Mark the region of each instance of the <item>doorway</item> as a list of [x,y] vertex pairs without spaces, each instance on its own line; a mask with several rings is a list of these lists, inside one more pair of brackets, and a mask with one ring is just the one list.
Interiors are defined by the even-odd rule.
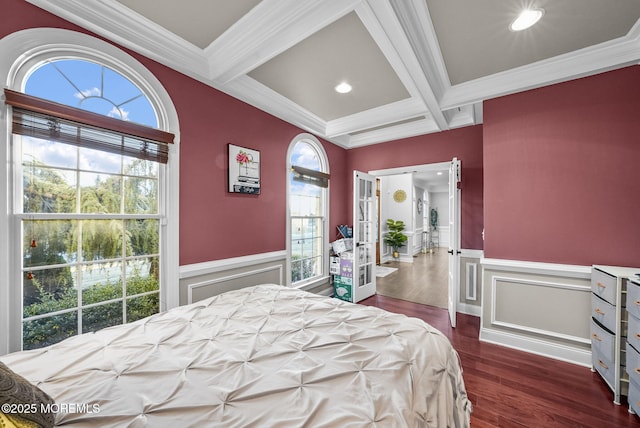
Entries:
[[[380,211],[378,221],[379,241],[381,243],[386,219],[401,215],[407,226],[408,243],[399,261],[395,259],[381,246],[380,262],[387,266],[397,267],[401,272],[380,279],[380,294],[403,294],[399,298],[429,305],[442,307],[441,299],[425,299],[425,290],[396,290],[400,285],[385,287],[386,283],[394,283],[394,276],[403,277],[402,287],[424,287],[425,282],[421,277],[430,281],[436,281],[438,289],[431,288],[430,293],[448,296],[449,292],[446,275],[442,275],[443,271],[448,275],[447,256],[447,249],[449,237],[449,170],[451,162],[436,163],[370,171],[369,174],[376,176],[381,182],[379,205]],[[407,193],[406,204],[399,204],[393,197],[393,193],[402,188]],[[434,210],[437,218],[436,223],[432,224]],[[459,230],[459,217],[456,221]],[[455,290],[456,297],[460,290]]]

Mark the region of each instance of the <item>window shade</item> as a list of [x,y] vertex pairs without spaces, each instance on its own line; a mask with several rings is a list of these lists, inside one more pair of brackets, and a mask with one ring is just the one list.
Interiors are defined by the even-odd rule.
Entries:
[[309,169],[294,165],[291,169],[294,175],[293,178],[294,180],[311,184],[316,185],[320,187],[327,188],[330,175],[319,171]]
[[164,163],[168,161],[169,144],[173,143],[174,135],[160,130],[94,113],[6,89],[5,90],[6,103],[13,107],[12,121],[14,134],[22,135],[45,139],[132,157]]

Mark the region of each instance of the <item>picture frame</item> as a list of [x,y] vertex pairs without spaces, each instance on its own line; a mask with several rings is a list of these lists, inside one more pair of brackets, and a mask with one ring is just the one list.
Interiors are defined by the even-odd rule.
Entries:
[[259,195],[261,190],[260,167],[260,151],[231,144],[228,144],[228,192],[246,194]]

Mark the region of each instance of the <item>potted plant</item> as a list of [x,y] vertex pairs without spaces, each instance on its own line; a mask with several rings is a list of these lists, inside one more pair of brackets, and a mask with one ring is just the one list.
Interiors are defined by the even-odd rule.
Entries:
[[405,227],[404,222],[400,220],[387,219],[387,226],[388,230],[389,230],[384,238],[385,243],[393,248],[393,257],[398,259],[399,255],[398,249],[405,245],[408,239],[406,235],[402,233]]

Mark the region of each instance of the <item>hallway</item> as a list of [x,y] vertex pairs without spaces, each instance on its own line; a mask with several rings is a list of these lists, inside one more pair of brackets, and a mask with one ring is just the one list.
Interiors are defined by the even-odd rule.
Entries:
[[377,294],[381,295],[441,308],[447,308],[448,292],[448,256],[446,247],[439,247],[431,254],[420,253],[414,257],[414,263],[407,263],[392,261],[381,265],[385,267],[399,268],[398,270],[384,277],[376,277]]

